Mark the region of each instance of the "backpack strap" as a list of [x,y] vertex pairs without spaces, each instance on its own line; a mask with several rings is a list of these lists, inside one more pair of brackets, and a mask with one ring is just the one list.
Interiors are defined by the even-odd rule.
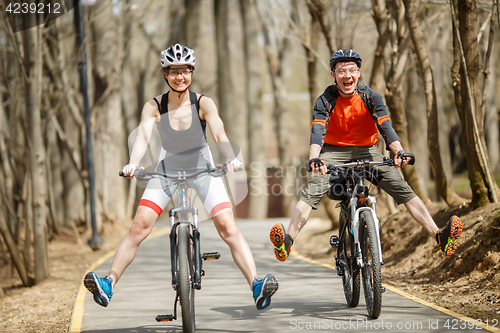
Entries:
[[195,92],[190,91],[190,96],[191,104],[194,104],[197,112],[198,117],[200,121],[201,126],[205,136],[206,138],[206,121],[201,119],[200,116],[200,102],[201,98],[205,95],[200,95],[198,99],[197,96]]
[[161,115],[161,108],[160,104],[156,98],[155,96],[154,98],[153,98],[156,103],[158,107],[158,109]]

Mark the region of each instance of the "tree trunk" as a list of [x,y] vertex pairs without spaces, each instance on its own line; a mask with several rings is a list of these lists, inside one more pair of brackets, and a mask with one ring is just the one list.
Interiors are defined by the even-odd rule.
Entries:
[[406,114],[408,123],[411,124],[408,128],[408,139],[411,144],[411,152],[414,153],[417,158],[417,162],[414,167],[426,195],[429,196],[428,189],[428,184],[430,177],[429,152],[427,145],[427,118],[425,106],[422,102],[425,98],[420,78],[416,74],[416,69],[411,71],[407,71],[406,78],[408,90],[406,98]]
[[439,145],[439,140],[438,136],[439,130],[437,114],[436,95],[431,65],[427,50],[424,41],[424,36],[417,19],[417,15],[414,0],[404,0],[405,8],[405,16],[409,27],[414,49],[417,55],[418,61],[423,74],[426,98],[426,106],[428,121],[428,144],[430,156],[431,166],[438,191],[445,201],[450,206],[455,206],[467,201],[460,197],[451,187],[447,179],[443,168]]
[[200,21],[200,14],[201,0],[185,0],[185,17],[184,21],[185,39],[185,43],[189,48],[195,49],[198,44],[198,40]]
[[[373,17],[379,34],[378,36],[373,65],[369,83],[370,88],[379,93],[384,98],[386,83],[386,72],[390,67],[390,63],[387,62],[390,57],[390,40],[391,32],[389,28],[389,20],[386,3],[385,1],[378,0],[372,1]],[[393,198],[380,189],[380,196],[387,206],[390,214],[396,213],[397,209]],[[385,144],[380,134],[378,134],[379,144],[379,148],[383,154],[387,154]],[[390,107],[388,111],[390,113]]]
[[[396,82],[393,86],[391,78],[387,84],[387,94],[386,92],[387,105],[391,110],[391,116],[392,124],[399,137],[402,146],[408,151],[412,151],[408,137],[408,125],[406,117],[404,99],[403,100],[402,86]],[[405,179],[414,191],[427,206],[431,201],[422,187],[416,172],[414,166],[409,165],[401,169]]]
[[[489,83],[486,91],[486,95],[485,130],[485,134],[488,150],[488,154],[491,166],[494,173],[500,172],[500,139],[499,135],[500,133],[498,105],[495,100],[497,97],[497,74],[494,68],[494,61],[490,65],[490,70]],[[498,52],[496,48],[493,52],[492,60],[497,59]]]
[[390,64],[385,60],[390,58],[389,56],[385,56],[390,50],[390,30],[388,26],[389,19],[387,14],[386,1],[382,0],[377,0],[372,2],[373,16],[377,28],[378,34],[377,44],[375,52],[374,62],[369,85],[374,90],[380,94],[383,95],[385,88],[385,73],[387,67],[388,69]]
[[[3,106],[3,94],[0,90],[0,150],[1,166],[5,180],[4,181],[3,189],[2,189],[5,194],[5,198],[2,198],[7,201],[7,205],[14,206],[14,174],[10,164],[11,156],[8,147],[7,143],[11,134],[7,120],[8,119],[5,110]],[[9,227],[10,231],[13,232],[16,226],[13,224],[17,220],[13,218],[9,220],[13,222]]]
[[473,0],[461,1],[459,11],[454,0],[451,4],[454,31],[454,62],[452,70],[452,76],[454,83],[455,98],[459,115],[462,125],[462,142],[469,172],[469,178],[472,191],[472,204],[474,208],[481,207],[490,202],[497,202],[497,186],[493,182],[488,157],[485,152],[484,127],[484,118],[481,105],[479,74],[479,62],[477,20],[477,1]]
[[261,62],[261,58],[253,50],[259,49],[259,40],[260,28],[256,13],[255,4],[252,0],[240,0],[240,6],[242,19],[244,39],[244,57],[243,61],[245,69],[245,101],[247,110],[248,122],[248,141],[249,149],[248,160],[251,168],[247,168],[249,183],[248,203],[247,218],[257,219],[266,218],[268,210],[268,196],[266,195],[267,183],[265,159],[265,152],[263,130],[263,112],[261,102],[261,78],[260,74]]
[[[68,228],[74,223],[78,224],[85,220],[85,190],[88,186],[87,179],[82,176],[82,147],[81,143],[84,131],[83,104],[77,91],[77,72],[67,68],[76,68],[76,63],[68,63],[67,59],[72,57],[75,52],[75,36],[67,36],[64,32],[72,28],[73,24],[73,15],[65,15],[53,21],[56,27],[55,32],[57,40],[57,50],[44,52],[44,59],[50,69],[58,66],[58,70],[54,71],[51,76],[57,89],[62,92],[64,100],[63,109],[70,112],[59,112],[51,117],[57,132],[61,150],[61,158],[58,162],[61,173],[63,191],[60,198],[63,211],[63,225]],[[56,59],[51,59],[51,54],[57,55]]]
[[[26,82],[26,93],[29,149],[29,157],[32,179],[34,248],[35,258],[35,283],[37,284],[45,279],[49,276],[47,242],[47,223],[46,206],[47,190],[45,166],[45,152],[41,116],[41,102],[42,54],[41,49],[43,27],[32,25],[36,27],[24,31],[25,41],[25,56],[30,66],[26,68],[29,76],[29,82]],[[35,15],[28,15],[31,20],[37,19]]]
[[278,146],[278,155],[282,172],[280,181],[282,197],[283,212],[285,216],[291,216],[295,203],[295,196],[290,194],[289,189],[294,187],[293,173],[287,172],[291,164],[291,157],[288,136],[287,95],[287,85],[290,67],[288,61],[290,53],[290,45],[288,39],[284,38],[274,43],[271,42],[269,30],[264,27],[264,36],[267,59],[271,75],[271,83],[274,100],[274,104],[273,117],[276,130]]
[[[316,99],[319,95],[317,81],[317,58],[313,51],[313,50],[317,50],[319,42],[320,32],[323,32],[330,54],[334,53],[333,39],[330,33],[331,29],[327,25],[324,16],[324,7],[322,2],[315,0],[307,2],[311,19],[309,34],[304,34],[305,46],[304,48],[306,53],[308,81],[308,88],[310,95],[310,103],[311,117],[310,121],[312,121],[313,107]],[[321,204],[324,205],[328,218],[331,222],[331,230],[338,228],[339,224],[339,214],[338,209],[335,208],[337,202],[327,199],[326,197],[321,200]],[[294,1],[294,9],[292,10],[298,11],[298,5],[297,1]],[[303,30],[307,31],[305,28]]]
[[[392,53],[390,76],[388,79],[385,95],[388,107],[391,112],[392,125],[397,133],[403,148],[408,151],[412,151],[408,137],[408,125],[406,116],[404,99],[402,91],[410,43],[410,38],[406,28],[406,24],[404,20],[404,9],[402,1],[396,1],[398,5],[394,6],[397,29],[397,35],[395,39],[396,45],[392,45],[392,49],[398,51]],[[406,181],[408,182],[410,186],[425,204],[430,204],[430,200],[423,189],[413,166],[409,165],[401,169]]]
[[122,221],[126,220],[126,212],[127,184],[119,179],[117,172],[122,169],[124,162],[128,160],[125,148],[127,143],[123,117],[120,92],[121,88],[121,66],[123,62],[123,25],[122,16],[113,14],[113,9],[109,0],[98,2],[91,7],[92,14],[100,17],[92,21],[91,26],[95,48],[91,54],[89,47],[87,53],[93,61],[93,71],[92,75],[95,91],[94,102],[91,106],[91,117],[93,140],[94,163],[96,172],[95,177],[96,216],[98,224],[98,230],[102,229],[102,220],[117,220]]
[[312,119],[313,107],[316,99],[319,95],[318,91],[317,78],[317,60],[315,55],[311,49],[315,50],[318,46],[319,40],[319,34],[320,24],[316,19],[315,21],[315,16],[311,12],[311,27],[310,31],[309,42],[310,48],[305,47],[307,61],[308,89],[310,94],[311,116],[311,123]]
[[[197,54],[196,50],[199,44],[198,41],[198,37],[200,34],[200,9],[202,5],[202,0],[185,0],[185,16],[183,22],[184,22],[185,40],[185,45],[195,50],[195,54]],[[198,80],[193,80],[189,89],[198,93],[201,89],[201,82]]]
[[[26,268],[13,238],[5,221],[4,217],[0,213],[0,233],[2,236],[8,249],[15,267],[16,267],[18,273],[24,286],[30,286],[31,284],[27,273]],[[3,208],[2,201],[0,199],[0,208]]]
[[[328,21],[325,16],[326,9],[323,2],[320,0],[307,0],[306,3],[309,9],[311,15],[312,23],[311,22],[312,31],[317,30],[315,29],[320,28],[324,35],[329,52],[331,54],[335,53],[335,48],[333,38],[331,34],[332,29],[328,23]],[[311,33],[312,38],[315,38],[315,33]],[[312,42],[311,44],[311,48],[316,49]]]
[[214,0],[214,9],[216,32],[217,54],[217,86],[218,108],[220,116],[226,125],[225,129],[230,141],[233,143],[238,134],[235,130],[235,126],[232,126],[233,122],[233,109],[231,101],[232,91],[233,91],[232,86],[230,60],[229,38],[228,25],[228,0]]

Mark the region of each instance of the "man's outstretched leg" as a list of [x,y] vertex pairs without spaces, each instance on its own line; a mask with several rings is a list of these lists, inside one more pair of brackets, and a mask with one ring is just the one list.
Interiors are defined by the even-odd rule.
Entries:
[[437,242],[438,247],[449,256],[453,254],[457,247],[457,241],[461,234],[463,227],[462,222],[458,216],[454,215],[450,217],[447,225],[440,230],[435,223],[425,205],[419,197],[416,196],[404,204],[405,206],[414,219],[432,236],[434,236]]
[[274,246],[274,250],[277,260],[281,261],[285,261],[288,257],[295,238],[297,237],[300,231],[307,222],[313,208],[305,202],[300,200],[297,203],[292,213],[292,216],[289,225],[288,232],[287,234],[282,223],[276,223],[272,228],[270,232],[270,239]]

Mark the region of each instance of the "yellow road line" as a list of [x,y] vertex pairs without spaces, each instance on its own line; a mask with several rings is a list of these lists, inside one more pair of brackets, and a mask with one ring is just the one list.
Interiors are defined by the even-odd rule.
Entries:
[[[82,282],[79,288],[76,298],[72,316],[68,331],[70,333],[80,333],[83,319],[83,315],[85,298],[87,291],[85,287]],[[87,268],[86,272],[92,271],[94,270],[115,254],[116,250],[114,250],[109,252],[95,262]],[[146,240],[160,236],[161,236],[170,232],[170,227],[166,227],[154,231],[150,234]]]
[[[474,327],[480,327],[487,331],[496,333],[500,333],[500,328],[492,328],[478,320],[462,315],[453,311],[429,302],[412,295],[393,286],[383,283],[382,286],[391,291],[411,300],[434,309],[451,316],[461,320],[461,323],[474,323]],[[300,260],[304,261],[330,269],[334,270],[336,269],[334,265],[326,263],[322,263],[316,260],[307,257],[296,252],[291,252],[292,256]],[[495,327],[498,327],[498,321]]]

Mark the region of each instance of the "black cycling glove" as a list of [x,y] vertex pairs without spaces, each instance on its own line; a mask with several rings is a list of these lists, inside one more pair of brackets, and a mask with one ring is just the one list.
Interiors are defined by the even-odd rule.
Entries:
[[307,164],[308,172],[310,172],[314,169],[312,168],[318,168],[324,165],[325,165],[324,161],[319,158],[316,158],[309,160]]

